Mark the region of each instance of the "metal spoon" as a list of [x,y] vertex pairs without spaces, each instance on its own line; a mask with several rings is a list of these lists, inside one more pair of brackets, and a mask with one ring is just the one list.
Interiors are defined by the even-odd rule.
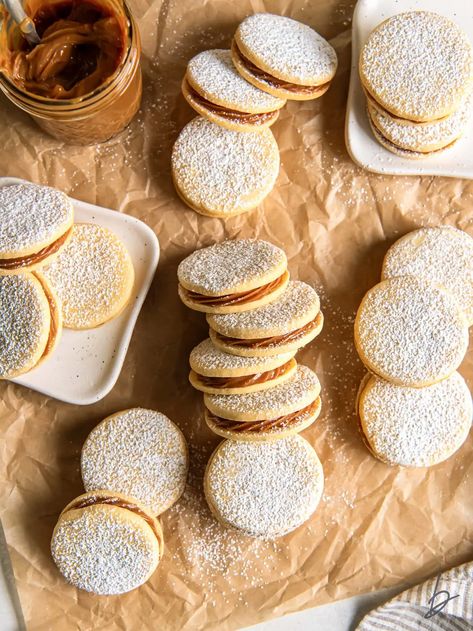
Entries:
[[21,31],[26,40],[31,44],[39,44],[41,41],[36,30],[33,20],[26,15],[22,5],[21,0],[0,0],[0,3],[3,3],[8,12],[14,21],[18,24]]

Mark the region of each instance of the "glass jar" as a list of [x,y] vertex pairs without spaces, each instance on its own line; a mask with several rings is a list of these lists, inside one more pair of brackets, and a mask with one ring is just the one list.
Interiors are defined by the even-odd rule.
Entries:
[[[109,139],[124,129],[130,122],[139,109],[142,93],[142,80],[140,64],[141,45],[138,27],[127,5],[120,0],[100,0],[100,5],[110,10],[113,14],[125,19],[128,30],[126,48],[120,64],[112,75],[107,78],[104,83],[90,93],[75,98],[65,99],[47,98],[21,89],[4,73],[0,73],[0,88],[9,100],[32,117],[40,127],[54,137],[67,143],[85,145],[99,143]],[[0,24],[0,50],[18,37],[19,33],[12,33],[12,29],[19,30],[8,16]],[[39,6],[48,5],[47,0]]]

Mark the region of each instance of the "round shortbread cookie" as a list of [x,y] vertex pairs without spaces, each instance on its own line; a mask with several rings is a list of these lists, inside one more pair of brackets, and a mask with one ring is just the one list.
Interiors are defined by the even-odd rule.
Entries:
[[451,114],[457,110],[465,96],[470,92],[473,79],[473,51],[467,36],[458,26],[446,17],[426,11],[414,11],[396,15],[381,23],[371,34],[361,52],[359,66],[361,81],[368,93],[387,111],[397,116],[413,121],[432,121]]
[[399,276],[410,275],[440,284],[450,291],[465,314],[469,325],[473,325],[473,238],[468,234],[451,226],[443,226],[431,228],[423,228],[411,232],[402,237],[391,246],[385,255],[382,271],[382,279]]
[[108,229],[97,224],[74,224],[70,241],[51,264],[42,270],[57,293],[62,303],[64,326],[73,329],[87,329],[96,327],[117,316],[130,300],[134,282],[134,269],[129,253],[120,239]]
[[271,191],[277,179],[280,162],[278,146],[270,129],[243,133],[226,129],[201,117],[196,117],[183,128],[174,145],[172,152],[172,171],[175,187],[184,202],[200,214],[216,217],[227,217],[244,213],[258,206]]
[[374,103],[372,99],[368,96],[368,109],[370,118],[372,122],[386,139],[398,147],[405,150],[424,153],[434,152],[450,145],[462,135],[471,116],[471,100],[470,95],[458,110],[446,117],[430,123],[417,123],[398,118],[390,114]]
[[239,26],[235,34],[235,42],[241,53],[260,69],[282,81],[302,86],[318,86],[331,80],[335,74],[337,67],[337,57],[334,49],[325,39],[309,26],[288,17],[266,13],[258,13],[245,18]]
[[447,377],[458,368],[468,348],[468,326],[464,315],[458,306],[453,296],[441,287],[413,276],[403,276],[382,281],[367,292],[358,310],[355,321],[355,345],[361,359],[368,369],[385,379],[399,385],[421,387],[433,384]]
[[450,377],[436,384],[423,388],[415,388],[398,386],[376,377],[371,377],[360,394],[359,409],[362,432],[373,454],[387,464],[411,467],[428,467],[442,462],[458,450],[465,440],[471,427],[473,410],[471,395],[465,382],[459,373],[454,372]]
[[[45,354],[49,353],[49,346],[54,344],[54,339],[60,331],[60,320],[54,316],[55,305],[53,296],[46,293],[45,287],[37,276],[28,272],[11,275],[0,275],[0,379],[10,379],[26,372],[35,367]],[[56,325],[56,336],[51,334]]]
[[0,269],[10,272],[32,270],[52,259],[67,241],[73,220],[73,206],[68,197],[60,191],[49,187],[26,183],[8,185],[0,187]]
[[98,488],[123,493],[134,497],[150,508],[154,515],[158,515],[170,508],[181,496],[185,487],[188,469],[188,451],[186,441],[180,429],[166,416],[156,411],[139,408],[134,408],[118,412],[106,418],[91,431],[83,446],[81,456],[81,469],[84,486],[88,492]]
[[204,481],[205,496],[212,512],[219,521],[225,525],[242,531],[247,535],[264,539],[272,539],[283,536],[301,526],[315,511],[322,496],[324,480],[323,469],[315,451],[307,441],[298,435],[265,444],[245,443],[227,440],[221,443],[212,455],[207,466]]
[[313,403],[320,394],[321,386],[316,374],[307,366],[299,365],[294,376],[283,383],[268,390],[238,395],[204,394],[204,404],[213,414],[228,420],[247,422],[271,420],[300,411]]
[[134,499],[120,494],[97,490],[80,496],[71,502],[62,512],[53,533],[51,543],[51,553],[56,565],[67,581],[76,587],[100,595],[112,595],[126,593],[138,587],[148,580],[155,570],[161,558],[163,550],[163,537],[160,523],[150,515],[147,508]]

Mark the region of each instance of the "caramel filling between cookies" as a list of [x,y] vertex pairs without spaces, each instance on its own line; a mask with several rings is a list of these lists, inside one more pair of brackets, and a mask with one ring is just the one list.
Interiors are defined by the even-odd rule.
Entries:
[[198,374],[197,375],[200,384],[204,386],[218,389],[235,388],[243,388],[254,385],[268,382],[286,374],[292,369],[296,362],[292,359],[286,363],[279,367],[268,371],[257,373],[251,375],[235,377],[211,377]]
[[193,88],[185,78],[185,86],[194,101],[210,112],[227,120],[244,124],[259,125],[263,124],[272,119],[277,115],[277,110],[264,113],[246,113],[231,109],[214,103],[206,99]]
[[217,429],[239,433],[249,433],[256,434],[262,432],[278,432],[290,429],[306,421],[306,420],[319,412],[321,405],[321,400],[319,396],[315,401],[301,410],[277,418],[272,420],[263,420],[247,422],[234,421],[223,418],[214,414],[207,409],[206,412],[208,421]]
[[291,92],[316,96],[320,92],[325,91],[329,86],[331,81],[315,86],[300,85],[284,81],[275,77],[259,68],[243,55],[235,41],[234,40],[232,48],[238,59],[242,64],[250,73],[266,83],[271,87],[278,89],[282,89]]
[[73,228],[71,227],[60,237],[55,241],[36,253],[22,257],[6,259],[0,259],[0,269],[9,270],[17,269],[31,265],[40,263],[50,256],[58,251],[66,241]]
[[282,346],[294,342],[320,328],[322,324],[322,315],[320,311],[314,319],[302,327],[284,335],[255,339],[244,339],[229,337],[217,332],[216,335],[217,339],[227,346],[234,348],[246,348],[250,349],[265,348],[270,348],[276,346]]
[[187,289],[180,285],[181,289],[188,300],[200,305],[211,306],[217,306],[222,307],[246,304],[258,300],[280,288],[286,283],[288,276],[287,270],[283,275],[271,282],[260,287],[244,292],[231,294],[220,296],[208,296]]
[[66,512],[73,510],[87,508],[94,505],[109,505],[124,509],[134,513],[142,517],[151,528],[157,539],[161,544],[161,537],[155,525],[154,520],[136,505],[114,496],[90,496],[90,497],[80,500],[76,503],[71,505]]

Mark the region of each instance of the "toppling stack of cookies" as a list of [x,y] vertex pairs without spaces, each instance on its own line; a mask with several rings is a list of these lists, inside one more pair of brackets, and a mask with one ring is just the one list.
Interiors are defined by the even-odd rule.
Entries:
[[[219,520],[255,536],[272,538],[290,531],[308,518],[319,501],[323,484],[322,468],[312,447],[297,434],[314,422],[321,412],[320,383],[314,372],[305,366],[298,365],[294,357],[297,351],[320,333],[323,323],[319,298],[314,289],[305,283],[289,279],[286,254],[279,248],[263,240],[232,240],[196,251],[181,262],[178,269],[179,295],[186,306],[206,313],[211,335],[192,350],[190,357],[190,381],[195,388],[204,393],[206,423],[214,433],[229,439],[219,446],[209,462],[205,483],[206,494],[210,507]],[[250,478],[250,469],[259,468],[258,483],[237,490],[237,485]],[[243,493],[252,505],[252,511],[243,503],[237,504]],[[230,473],[238,468],[241,472],[234,479]],[[224,498],[233,497],[234,505],[230,506]],[[281,522],[281,515],[286,515],[286,529]],[[283,504],[287,506],[285,514],[280,510]]]
[[231,50],[218,49],[201,52],[190,61],[182,85],[183,95],[192,108],[200,114],[183,129],[174,146],[172,156],[173,179],[177,192],[186,204],[201,214],[216,217],[229,217],[255,208],[271,191],[279,172],[279,153],[276,141],[269,128],[278,118],[280,110],[288,100],[305,100],[319,98],[328,88],[337,68],[337,54],[327,41],[308,26],[286,17],[264,13],[248,16],[239,26],[233,39]]
[[396,15],[383,22],[372,32],[362,50],[359,65],[361,81],[367,97],[368,116],[373,133],[378,142],[390,151],[403,157],[418,159],[435,154],[453,145],[462,135],[471,117],[471,94],[473,83],[473,49],[467,36],[455,23],[443,16],[424,11],[414,11]]
[[106,228],[93,224],[74,224],[72,201],[63,193],[53,188],[31,184],[16,184],[0,187],[0,379],[12,379],[34,368],[51,355],[61,336],[62,328],[85,329],[96,327],[116,316],[129,301],[134,283],[134,271],[130,256],[122,242]]
[[452,227],[418,229],[401,238],[388,250],[383,264],[382,281],[370,290],[363,299],[355,319],[355,344],[360,357],[371,374],[366,376],[360,387],[357,404],[361,434],[366,445],[373,455],[387,464],[416,467],[432,466],[448,458],[462,446],[471,427],[473,410],[471,395],[465,382],[457,370],[465,355],[468,345],[468,326],[473,323],[473,239],[467,234]]
[[52,536],[51,549],[53,559],[66,580],[78,588],[101,595],[121,594],[136,588],[148,580],[158,565],[163,554],[163,534],[158,517],[178,500],[185,488],[188,469],[188,451],[185,439],[179,428],[166,416],[156,411],[139,408],[133,408],[109,416],[94,428],[83,445],[81,457],[81,473],[86,492],[69,503],[61,513]]

